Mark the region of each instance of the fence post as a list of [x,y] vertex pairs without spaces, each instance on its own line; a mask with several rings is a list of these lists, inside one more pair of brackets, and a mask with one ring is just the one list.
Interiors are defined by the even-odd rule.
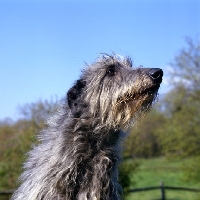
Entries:
[[161,200],[166,200],[165,193],[164,183],[162,182],[160,183],[161,193]]

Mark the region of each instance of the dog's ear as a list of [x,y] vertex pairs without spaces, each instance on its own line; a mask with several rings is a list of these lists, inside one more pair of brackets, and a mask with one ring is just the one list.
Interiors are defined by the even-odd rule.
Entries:
[[85,87],[86,83],[86,81],[85,81],[81,79],[79,80],[77,80],[72,88],[71,87],[67,93],[67,98],[68,104],[71,110],[74,110],[76,108],[77,104],[77,100],[80,96],[84,87]]

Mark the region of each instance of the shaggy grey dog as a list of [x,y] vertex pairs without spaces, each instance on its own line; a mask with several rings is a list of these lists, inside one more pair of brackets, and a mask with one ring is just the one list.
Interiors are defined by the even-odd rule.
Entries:
[[116,200],[120,199],[121,188],[117,182],[118,176],[118,172],[117,167],[120,160],[120,146],[123,135],[121,129],[125,129],[142,117],[150,108],[157,94],[162,79],[163,73],[161,69],[155,68],[132,68],[132,64],[130,58],[124,58],[114,55],[103,55],[101,58],[83,70],[81,77],[74,84],[72,88],[68,91],[66,100],[61,107],[59,112],[47,121],[49,127],[42,131],[39,137],[40,144],[36,146],[29,152],[27,161],[24,165],[25,170],[21,177],[22,184],[14,194],[12,199],[19,200]]

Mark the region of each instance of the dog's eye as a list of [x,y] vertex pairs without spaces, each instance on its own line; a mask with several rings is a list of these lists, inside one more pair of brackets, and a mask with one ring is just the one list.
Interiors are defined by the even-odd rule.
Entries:
[[112,76],[116,75],[116,71],[115,67],[110,67],[109,69],[108,67],[107,74],[107,75]]

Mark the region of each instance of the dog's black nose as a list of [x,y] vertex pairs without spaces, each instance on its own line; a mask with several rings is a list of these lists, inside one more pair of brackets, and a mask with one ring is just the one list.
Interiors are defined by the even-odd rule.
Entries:
[[161,83],[162,79],[163,73],[162,69],[158,68],[153,68],[149,71],[149,75],[153,80],[158,81],[160,81]]

